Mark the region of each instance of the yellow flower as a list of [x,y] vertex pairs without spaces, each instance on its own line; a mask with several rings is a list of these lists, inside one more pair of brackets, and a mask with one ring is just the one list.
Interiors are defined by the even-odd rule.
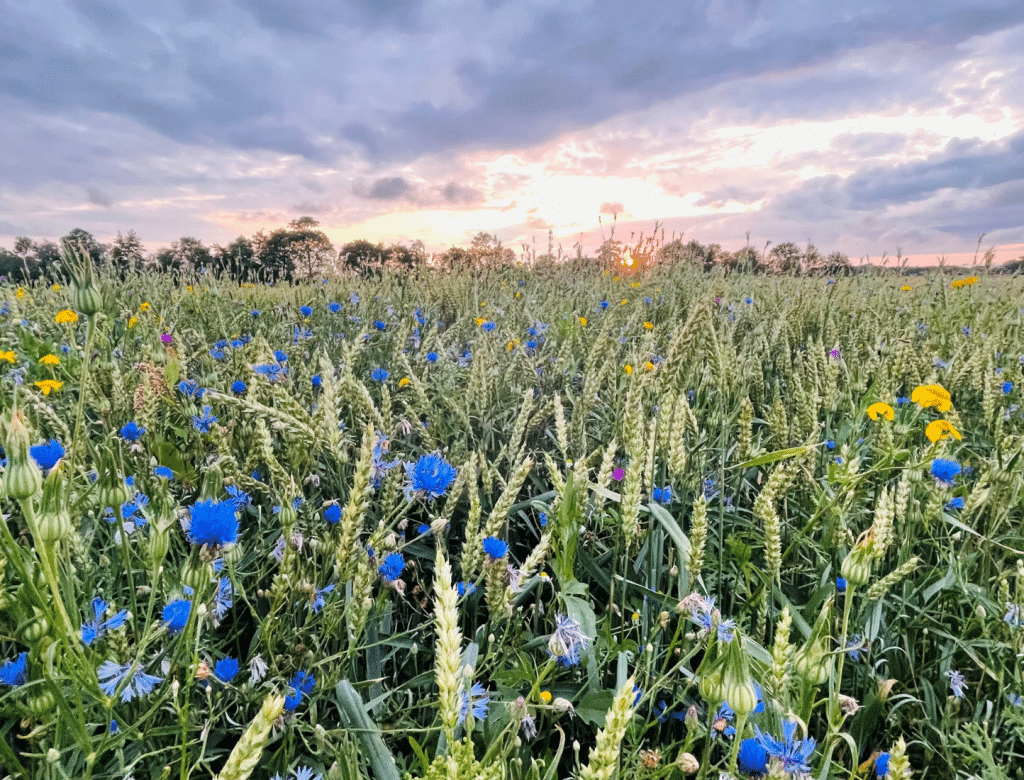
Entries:
[[51,287],[51,289],[55,292],[59,291],[62,287],[60,285],[55,283]]
[[872,420],[877,420],[880,414],[890,421],[894,419],[894,411],[891,406],[883,402],[877,402],[866,409],[867,413]]
[[521,297],[521,293],[517,292],[515,295],[516,300],[517,299]]
[[978,281],[977,277],[975,276],[971,276],[964,279],[963,282],[968,285],[972,285]]
[[649,321],[645,322],[644,321],[643,327],[648,330],[652,330],[654,327],[653,323]]
[[579,319],[580,324],[585,327],[587,325],[587,321],[586,318],[581,316]]
[[619,277],[618,276],[614,276],[613,279],[614,282],[618,282],[619,281]]
[[911,396],[911,401],[920,405],[924,408],[936,406],[939,411],[946,412],[952,407],[950,394],[940,385],[935,384],[926,386],[919,386],[914,389]]
[[140,304],[139,308],[142,312],[149,311],[150,307],[150,305],[148,302],[144,302]]
[[25,289],[20,287],[19,287],[16,292],[16,296],[19,300],[20,299],[24,298],[25,294]]
[[482,307],[486,306],[486,301],[482,301],[480,304],[481,308]]
[[193,291],[193,286],[188,284],[186,288],[187,292],[192,293]]
[[48,365],[59,365],[59,358],[53,354],[49,354],[41,358],[39,362]]
[[72,310],[66,309],[58,312],[55,316],[55,322],[59,324],[72,324],[78,322],[78,315]]
[[506,347],[507,351],[510,351],[516,347],[519,343],[519,339],[513,339],[507,343]]
[[912,288],[908,285],[903,285],[901,288],[902,291],[911,291]]
[[642,286],[643,285],[639,282],[635,282],[630,285],[633,288],[638,288]]
[[620,305],[626,305],[628,302],[628,300],[626,299],[622,299],[620,303]]
[[548,691],[540,691],[539,697],[545,704],[549,704],[552,700],[552,694]]
[[409,384],[411,380],[407,377],[403,377],[399,382],[399,386],[400,388],[405,386]]
[[475,318],[475,323],[477,326],[481,326],[485,321],[486,323],[486,318]]
[[652,371],[654,368],[654,363],[650,361],[646,361],[644,365],[645,365],[645,369],[648,371]]
[[42,390],[44,394],[48,396],[52,390],[55,391],[59,390],[62,386],[64,382],[53,380],[44,380],[33,383]]
[[933,443],[943,439],[948,439],[954,437],[958,440],[962,440],[962,436],[948,421],[939,419],[932,422],[926,427],[926,435]]
[[4,352],[0,352],[0,359],[4,359],[12,364],[15,362],[16,356],[14,351],[8,351]]
[[633,622],[638,622],[640,618],[640,616],[638,612],[633,612],[631,617]]
[[629,364],[624,365],[624,370],[626,374],[631,375],[633,371],[633,367]]
[[128,322],[128,326],[129,328],[134,327],[137,323],[138,319],[134,316],[131,316]]

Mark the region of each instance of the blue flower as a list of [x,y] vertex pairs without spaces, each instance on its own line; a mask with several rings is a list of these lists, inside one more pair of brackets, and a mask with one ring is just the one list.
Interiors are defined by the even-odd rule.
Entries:
[[890,753],[886,752],[884,753],[880,753],[876,759],[874,767],[876,775],[880,780],[885,777],[889,770]]
[[374,323],[374,327],[379,331],[386,331],[386,325],[383,321],[375,320]]
[[496,326],[496,323],[492,321],[486,321],[481,326],[484,331],[488,332],[493,331]]
[[608,301],[604,300],[602,301],[601,301],[599,305],[601,309],[607,309],[609,305]]
[[247,389],[247,386],[245,382],[241,380],[235,380],[231,386],[231,392],[237,395],[240,395],[245,393]]
[[1001,387],[1004,394],[1008,394],[1012,391],[1013,383],[1009,381],[1005,381]]
[[543,512],[538,512],[538,519],[541,527],[546,527],[548,519],[547,515]]
[[740,744],[738,755],[738,769],[747,774],[765,774],[767,770],[768,753],[755,737],[742,740]]
[[307,305],[303,305],[300,309],[301,314],[305,317],[310,317],[313,313],[313,309]]
[[162,612],[163,620],[166,621],[168,629],[172,635],[179,633],[186,626],[190,612],[192,604],[189,600],[178,599],[165,606]]
[[389,378],[389,372],[385,368],[377,367],[372,370],[371,374],[371,378],[375,381],[383,383]]
[[238,660],[230,657],[225,657],[216,663],[213,671],[215,676],[224,683],[230,683],[238,673],[239,669],[239,664]]
[[340,311],[342,307],[340,303],[334,302],[330,302],[328,305],[329,310],[333,313],[336,313]]
[[962,509],[964,506],[964,501],[962,497],[955,497],[948,502],[945,506],[945,509],[949,510],[958,509]]
[[275,364],[261,364],[252,366],[253,370],[258,374],[265,376],[272,382],[282,379],[287,375],[287,369]]
[[427,353],[426,360],[430,363],[436,363],[438,359],[438,353],[432,351]]
[[827,440],[826,443],[826,447],[829,451],[834,450],[835,446],[835,441],[833,440]]
[[[113,696],[116,690],[128,676],[134,665],[130,663],[121,666],[107,659],[96,672],[102,692],[108,696]],[[137,696],[141,697],[150,694],[158,683],[162,682],[162,678],[157,677],[146,674],[140,669],[132,677],[122,693],[121,700],[125,704]]]
[[100,619],[109,606],[101,598],[95,597],[92,603],[94,614],[94,620],[90,623],[83,623],[81,633],[83,642],[88,646],[109,629],[115,629],[121,627],[126,622],[128,613],[125,608],[106,621],[101,622]]
[[327,507],[324,511],[324,519],[331,524],[337,524],[340,520],[342,512],[340,506],[334,504]]
[[124,440],[131,442],[135,442],[146,432],[146,428],[140,428],[135,421],[130,421],[123,426],[120,430],[119,433]]
[[209,352],[210,356],[219,361],[225,359],[225,354],[222,350],[216,349],[210,349]]
[[254,309],[251,311],[251,315],[254,319],[255,318],[259,317],[261,313],[259,310]]
[[396,552],[392,552],[386,557],[384,563],[379,566],[379,573],[389,582],[393,582],[399,578],[405,566],[405,560],[403,554]]
[[745,303],[748,304],[752,304],[752,298],[748,297],[746,298],[745,299]]
[[965,690],[966,680],[961,672],[953,670],[949,670],[946,674],[950,677],[950,685],[953,695],[958,698],[965,698]]
[[58,441],[50,439],[41,444],[30,447],[30,455],[36,462],[42,471],[46,472],[53,468],[56,464],[65,454],[65,449]]
[[836,577],[836,586],[837,592],[841,594],[846,593],[847,587],[847,582],[845,578],[841,577]]
[[580,660],[580,651],[586,649],[589,639],[578,622],[571,617],[556,613],[556,629],[549,638],[547,651],[561,666],[573,666],[578,664]]
[[671,487],[667,485],[663,488],[653,488],[652,493],[653,501],[660,504],[662,503],[666,504],[671,501]]
[[161,478],[169,480],[173,478],[173,471],[169,468],[165,466],[156,466],[153,470],[154,475]]
[[464,691],[461,694],[461,703],[458,721],[459,725],[464,723],[471,709],[474,719],[482,720],[486,718],[490,699],[482,685],[478,683],[474,683],[469,694]]
[[491,560],[497,560],[506,556],[508,552],[508,544],[497,538],[492,536],[484,539],[483,544],[484,552],[488,555]]
[[467,583],[464,581],[459,581],[455,586],[459,597],[471,594],[476,591],[476,586],[472,583]]
[[201,399],[206,390],[205,388],[199,388],[197,380],[183,380],[177,385],[178,391],[187,396],[196,398],[197,400]]
[[233,604],[233,596],[234,590],[228,578],[225,577],[220,579],[217,592],[215,599],[215,613],[218,620],[223,618],[227,611]]
[[350,297],[350,302],[354,305],[359,303],[360,301],[360,297],[356,294],[351,292]]
[[457,476],[457,469],[438,454],[426,454],[421,456],[415,464],[407,463],[405,465],[409,482],[405,489],[407,501],[412,499],[412,492],[434,498],[442,497]]
[[797,722],[793,720],[782,721],[783,737],[781,741],[777,740],[770,735],[762,732],[756,725],[755,730],[757,739],[768,755],[778,760],[781,764],[783,769],[790,774],[797,772],[810,772],[809,760],[815,746],[815,741],[812,737],[805,740],[794,739],[797,726]]
[[211,430],[213,423],[217,422],[219,418],[211,415],[212,409],[210,406],[204,406],[202,416],[192,415],[193,427],[201,433],[207,433]]
[[0,682],[11,687],[16,687],[25,683],[27,679],[27,652],[22,652],[15,661],[6,661],[0,669]]
[[221,502],[212,499],[197,502],[189,509],[190,525],[187,534],[189,541],[194,544],[214,546],[236,542],[239,529],[239,522],[236,516],[235,502],[231,500]]
[[325,606],[325,596],[335,590],[335,584],[331,584],[321,589],[314,589],[311,595],[307,606],[316,614]]
[[118,733],[120,729],[116,719],[112,719],[109,728],[109,733],[114,734]]
[[322,387],[322,377],[319,375],[314,375],[311,379],[311,383],[313,387]]
[[286,697],[284,708],[289,711],[294,711],[301,701],[303,694],[309,694],[314,688],[316,681],[313,676],[303,671],[298,671],[288,683],[295,693]]
[[936,479],[949,485],[953,483],[954,478],[961,472],[962,468],[956,461],[940,459],[934,459],[931,466],[931,473]]
[[734,711],[729,707],[728,703],[724,702],[714,714],[711,719],[712,740],[720,735],[727,736],[731,736],[735,735],[736,731],[735,727],[731,724],[735,717]]
[[274,354],[276,360],[280,363],[286,362],[288,359],[288,355],[284,353],[284,352],[280,350],[276,350]]

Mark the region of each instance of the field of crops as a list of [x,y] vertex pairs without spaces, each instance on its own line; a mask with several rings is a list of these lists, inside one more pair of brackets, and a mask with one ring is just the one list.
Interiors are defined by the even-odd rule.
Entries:
[[908,281],[891,272],[826,279],[708,274],[675,267],[634,274],[512,266],[484,271],[335,279],[313,286],[246,287],[204,276],[108,278],[74,256],[76,281],[0,287],[3,470],[0,572],[0,762],[13,778],[298,778],[720,778],[1013,778],[1024,756],[1024,402],[1024,282],[1008,277],[931,275]]

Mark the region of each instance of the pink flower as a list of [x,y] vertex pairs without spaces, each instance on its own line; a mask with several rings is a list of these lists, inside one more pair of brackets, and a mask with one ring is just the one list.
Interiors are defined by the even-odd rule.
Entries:
[[614,470],[612,475],[614,480],[618,481],[622,480],[625,474],[624,469],[618,468]]
[[161,341],[165,344],[170,344],[172,340],[171,334],[165,333],[160,336]]

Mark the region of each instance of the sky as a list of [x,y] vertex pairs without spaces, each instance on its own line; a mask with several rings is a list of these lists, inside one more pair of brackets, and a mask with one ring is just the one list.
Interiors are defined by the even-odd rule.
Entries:
[[632,245],[654,231],[732,250],[788,242],[875,263],[900,253],[913,265],[969,263],[994,246],[996,264],[1024,255],[1024,4],[1017,0],[826,3],[786,0],[708,0],[626,3],[603,0],[428,2],[417,0],[162,0],[158,3],[87,0],[0,0],[0,245],[12,249],[16,235],[54,241],[78,226],[106,244],[133,229],[150,253],[188,235],[212,246],[284,227],[302,215],[313,216],[336,247],[353,240],[424,245],[429,253],[470,244],[477,232],[488,232],[521,256],[524,244],[543,255],[551,229],[556,253],[594,255],[615,219],[615,238]]

